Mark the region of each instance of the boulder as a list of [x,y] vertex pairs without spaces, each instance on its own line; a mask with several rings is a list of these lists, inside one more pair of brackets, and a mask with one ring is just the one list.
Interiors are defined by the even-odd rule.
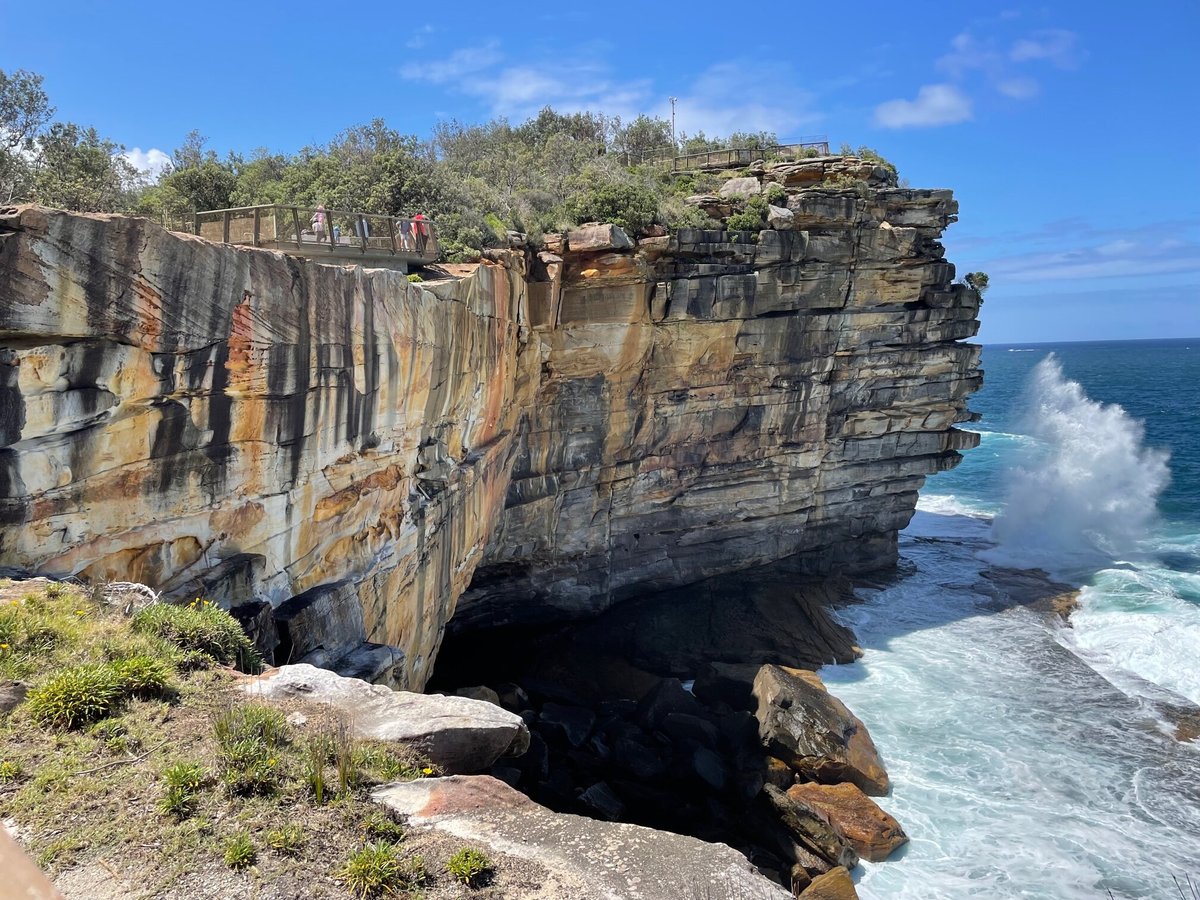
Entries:
[[861,858],[874,862],[883,861],[897,848],[907,842],[908,838],[898,822],[852,783],[829,785],[806,783],[792,786],[787,792],[788,798],[798,805],[806,808],[829,824],[840,838],[857,852]]
[[786,830],[792,840],[804,850],[835,866],[853,867],[859,861],[856,852],[848,846],[825,820],[805,806],[795,802],[784,792],[773,785],[768,784],[763,787],[762,797],[775,817]]
[[771,229],[784,230],[791,229],[794,224],[794,213],[790,210],[786,208],[773,205],[768,205],[768,223]]
[[453,773],[484,771],[502,756],[520,756],[529,746],[530,735],[521,718],[491,703],[472,699],[397,691],[304,664],[282,666],[244,680],[239,689],[255,698],[299,700],[327,705],[339,710],[345,717],[352,732],[358,737],[411,744],[423,752],[433,763]]
[[891,786],[873,742],[863,723],[838,699],[830,695],[815,672],[765,664],[760,669],[753,686],[760,739],[769,754],[780,759],[811,780],[829,784],[850,781],[870,795],[885,795]]
[[746,198],[761,193],[761,183],[757,177],[748,176],[732,178],[719,189],[720,196],[725,198],[734,197]]
[[497,884],[498,895],[514,900],[565,896],[576,900],[609,900],[614,897],[637,897],[641,900],[669,900],[697,896],[737,897],[741,900],[788,900],[791,894],[759,873],[744,856],[728,846],[630,824],[603,821],[549,811],[502,782],[486,776],[423,779],[386,786],[375,791],[372,799],[407,817],[409,827],[436,829],[498,856],[516,857],[534,864],[540,871],[518,881]]
[[624,813],[624,804],[607,783],[603,782],[597,782],[585,790],[580,796],[580,801],[595,812],[599,817],[609,821],[618,821]]
[[814,878],[808,887],[799,895],[802,900],[857,900],[858,896],[849,872],[846,868],[838,867],[825,874]]
[[626,232],[615,224],[587,223],[569,231],[567,235],[567,245],[571,252],[590,252],[606,250],[620,250],[633,248],[634,244]]
[[0,714],[7,713],[24,701],[28,688],[24,683],[17,681],[0,681]]

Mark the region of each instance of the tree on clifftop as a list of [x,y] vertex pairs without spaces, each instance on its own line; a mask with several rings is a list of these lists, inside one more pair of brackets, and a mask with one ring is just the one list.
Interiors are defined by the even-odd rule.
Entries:
[[0,202],[9,203],[26,199],[31,190],[34,173],[33,164],[36,157],[36,137],[49,121],[54,111],[42,86],[43,76],[23,70],[17,70],[9,74],[0,69]]
[[969,273],[963,277],[963,282],[979,293],[981,297],[985,294],[989,286],[989,277],[986,272],[978,271]]

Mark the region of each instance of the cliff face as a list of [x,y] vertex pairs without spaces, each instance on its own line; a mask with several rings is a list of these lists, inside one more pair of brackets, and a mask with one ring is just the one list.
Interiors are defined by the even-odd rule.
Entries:
[[978,295],[953,281],[936,239],[957,211],[949,192],[892,189],[868,167],[856,191],[801,190],[812,178],[793,165],[760,174],[789,188],[788,215],[760,234],[690,231],[633,242],[605,226],[574,231],[540,254],[499,251],[464,278],[414,286],[395,272],[326,266],[168,233],[144,220],[74,215],[29,207],[0,213],[0,564],[51,574],[144,581],[177,595],[202,594],[238,605],[255,598],[274,608],[281,656],[345,664],[363,639],[403,651],[394,681],[421,686],[450,615],[466,626],[587,614],[648,588],[671,586],[794,554],[801,570],[864,569],[889,564],[925,474],[952,466],[975,436],[953,429],[979,380],[977,348],[958,342],[977,330]]
[[[668,587],[796,554],[799,571],[862,571],[894,563],[897,531],[909,523],[924,476],[952,467],[979,436],[952,427],[970,417],[965,400],[980,384],[978,347],[959,341],[976,333],[979,297],[957,283],[936,239],[958,212],[949,192],[882,188],[849,192],[795,191],[790,198],[791,229],[748,233],[693,231],[640,241],[636,250],[578,249],[574,232],[562,257],[542,254],[542,267],[553,280],[545,303],[533,307],[534,332],[540,346],[541,374],[503,519],[455,621],[463,626],[594,612],[651,587]],[[787,183],[820,162],[765,171],[763,180]],[[607,242],[594,228],[583,247]]]

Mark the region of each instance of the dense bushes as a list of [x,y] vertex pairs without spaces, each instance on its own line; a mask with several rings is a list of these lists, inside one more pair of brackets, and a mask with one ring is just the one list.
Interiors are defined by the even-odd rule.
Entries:
[[151,634],[164,639],[185,652],[184,662],[190,664],[202,663],[206,660],[233,666],[244,672],[259,672],[263,662],[238,622],[223,610],[209,602],[198,599],[185,606],[160,603],[153,604],[138,612],[133,619],[133,631]]
[[566,208],[575,223],[592,222],[614,223],[632,235],[636,235],[658,219],[658,199],[649,187],[628,182],[627,184],[602,184],[586,188],[568,198]]

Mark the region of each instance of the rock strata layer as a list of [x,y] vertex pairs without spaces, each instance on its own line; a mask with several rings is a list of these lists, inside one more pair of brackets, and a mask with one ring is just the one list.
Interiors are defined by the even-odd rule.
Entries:
[[541,250],[497,249],[460,277],[415,286],[396,272],[327,265],[171,233],[145,220],[22,207],[0,211],[0,564],[59,576],[142,581],[177,598],[202,595],[242,609],[277,662],[314,661],[417,689],[425,683],[448,621],[461,628],[587,617],[630,597],[787,557],[799,573],[888,567],[925,475],[952,467],[977,437],[955,429],[979,380],[977,348],[961,341],[976,332],[979,296],[955,279],[937,238],[958,212],[949,191],[901,189],[876,165],[848,158],[757,168],[751,179],[784,187],[787,215],[772,213],[780,231],[688,230],[639,238],[602,223],[549,238]]

